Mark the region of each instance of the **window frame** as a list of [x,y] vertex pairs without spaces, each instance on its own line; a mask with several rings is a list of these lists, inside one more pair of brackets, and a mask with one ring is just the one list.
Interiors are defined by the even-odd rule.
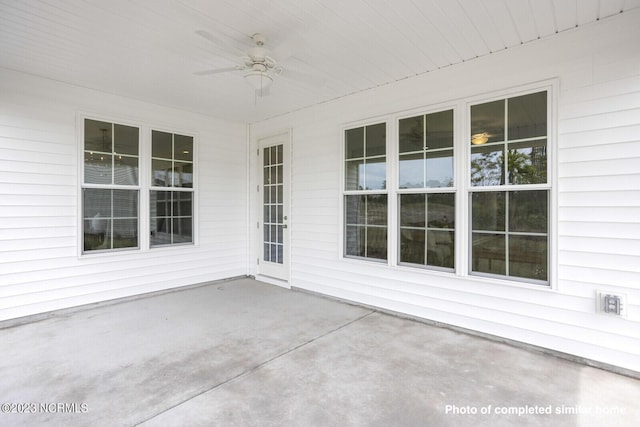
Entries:
[[[182,250],[199,246],[199,181],[198,177],[199,153],[199,133],[179,128],[168,128],[147,123],[143,121],[134,121],[122,117],[79,111],[76,115],[76,133],[77,173],[78,178],[77,191],[77,258],[82,259],[116,256],[126,254],[162,251]],[[138,128],[138,186],[118,185],[113,189],[136,189],[138,193],[138,247],[84,251],[83,188],[106,188],[99,184],[84,184],[84,141],[85,123],[86,119]],[[151,134],[153,130],[191,137],[193,141],[193,184],[191,188],[192,194],[192,242],[151,247],[150,240],[150,198],[152,165]]]
[[[147,172],[148,185],[145,190],[147,201],[147,216],[149,235],[148,248],[154,251],[166,248],[190,246],[196,246],[197,232],[197,219],[196,215],[197,205],[197,163],[196,135],[192,133],[172,130],[155,126],[150,126],[148,132],[148,174]],[[173,242],[174,234],[170,232],[172,243],[157,244],[153,245],[151,235],[151,225],[152,221],[151,210],[151,193],[155,191],[169,193],[172,198],[170,204],[173,210],[174,201],[173,193],[187,193],[191,194],[191,218],[192,238],[190,242]],[[154,181],[152,176],[154,172],[153,165],[153,160],[169,160],[153,156],[153,132],[169,133],[172,137],[172,154],[171,163],[173,167],[177,161],[175,157],[175,135],[192,138],[192,158],[191,162],[192,168],[192,182],[190,187],[166,186],[160,186],[154,185]],[[173,212],[167,217],[173,222],[176,218]],[[176,176],[172,175],[172,180]]]
[[[557,77],[546,80],[499,89],[424,106],[377,116],[373,118],[342,124],[340,149],[341,168],[339,196],[338,249],[342,261],[358,264],[362,261],[385,264],[392,269],[403,272],[464,279],[468,283],[499,285],[545,291],[557,290],[557,267],[558,257],[557,232],[558,228],[557,195],[557,111],[559,84]],[[545,91],[547,95],[546,182],[541,184],[510,184],[506,189],[499,185],[482,187],[471,185],[471,145],[468,137],[471,133],[471,106]],[[471,193],[483,191],[519,191],[541,189],[547,191],[547,281],[530,280],[522,277],[487,274],[472,271],[472,250]],[[346,255],[346,240],[345,179],[345,130],[382,122],[387,122],[387,148],[386,152],[387,174],[387,261]],[[453,162],[453,187],[415,188],[400,188],[400,159],[399,124],[401,119],[442,111],[453,108],[454,125]],[[454,242],[455,248],[454,269],[400,262],[401,238],[400,196],[404,194],[441,193],[454,192],[455,208]]]
[[[370,119],[365,121],[356,122],[342,127],[341,132],[340,157],[341,161],[340,190],[340,201],[339,206],[340,210],[339,233],[340,254],[342,259],[368,262],[376,264],[390,265],[390,248],[392,236],[391,228],[389,224],[391,205],[391,198],[389,192],[391,175],[389,162],[390,132],[393,131],[388,119]],[[353,255],[347,254],[347,211],[346,200],[348,196],[368,196],[371,195],[386,195],[386,223],[384,227],[386,230],[386,256],[384,259],[364,256]],[[362,128],[365,130],[364,137],[365,145],[362,159],[366,161],[367,157],[380,158],[380,155],[372,156],[366,156],[366,126],[385,125],[385,151],[384,158],[386,183],[384,189],[366,189],[348,190],[346,185],[347,173],[347,163],[348,161],[346,153],[347,139],[347,131]]]
[[[392,218],[395,223],[391,225],[396,229],[395,246],[395,265],[412,269],[419,269],[450,274],[456,272],[458,267],[458,257],[459,233],[458,228],[459,216],[458,212],[459,208],[458,195],[459,179],[458,174],[460,169],[458,164],[459,152],[457,140],[459,133],[459,107],[455,104],[447,103],[419,109],[394,117],[395,124],[393,169],[396,176],[392,190],[396,203],[396,215]],[[452,268],[425,264],[418,264],[401,261],[401,252],[402,248],[401,241],[403,228],[401,218],[401,196],[417,194],[427,197],[431,194],[453,194],[454,202],[454,217],[453,238],[454,250]],[[404,188],[400,186],[400,156],[405,153],[400,153],[400,141],[399,136],[401,120],[423,116],[423,128],[426,132],[427,121],[426,116],[440,113],[452,110],[452,122],[453,139],[451,148],[441,148],[436,151],[452,150],[452,185],[447,187],[428,187],[426,180],[423,187],[408,187]],[[429,152],[427,147],[422,149],[425,154]],[[424,229],[426,234],[429,228],[426,223]],[[423,137],[425,141],[427,136],[425,131]],[[427,175],[425,166],[425,180]]]
[[[555,153],[557,144],[556,129],[556,112],[557,81],[550,81],[543,84],[535,84],[515,89],[508,89],[494,92],[489,96],[471,98],[466,102],[465,131],[461,138],[460,145],[465,144],[465,162],[463,166],[465,175],[463,196],[466,204],[465,233],[466,246],[465,257],[465,276],[472,278],[478,278],[497,281],[515,285],[533,286],[537,289],[542,288],[554,289],[556,281],[556,271],[555,264],[557,259],[556,252],[556,194]],[[472,131],[471,126],[471,110],[472,106],[534,94],[540,92],[546,92],[546,121],[547,125],[546,134],[546,182],[531,184],[508,184],[479,186],[471,184],[471,154],[473,146],[470,141]],[[473,255],[472,197],[474,193],[486,192],[491,193],[505,192],[507,200],[513,192],[525,191],[547,191],[547,254],[546,258],[547,274],[547,281],[515,276],[473,271]],[[505,111],[504,124],[508,127],[508,111]],[[510,142],[506,136],[503,143],[507,148]],[[515,234],[506,229],[504,229],[504,235]],[[505,263],[509,262],[505,254]]]
[[[83,257],[116,253],[138,251],[142,248],[142,216],[141,212],[143,195],[141,189],[142,172],[143,168],[142,148],[143,130],[141,126],[124,120],[101,117],[94,115],[78,115],[77,128],[79,157],[78,166],[79,170],[78,201],[78,208],[79,212],[78,219],[78,249],[79,255]],[[84,191],[93,189],[112,191],[111,207],[113,211],[113,190],[137,191],[137,242],[137,246],[90,250],[85,250],[85,209],[84,202],[85,198]],[[115,147],[113,147],[115,135],[115,125],[131,127],[138,130],[138,175],[137,184],[116,184],[114,159],[112,157],[111,168],[112,175],[111,183],[86,183],[85,153],[91,150],[86,150],[85,146],[86,136],[86,124],[88,120],[111,124],[111,152],[115,158]],[[111,240],[113,246],[113,236],[110,236]],[[111,215],[110,219],[115,218]]]

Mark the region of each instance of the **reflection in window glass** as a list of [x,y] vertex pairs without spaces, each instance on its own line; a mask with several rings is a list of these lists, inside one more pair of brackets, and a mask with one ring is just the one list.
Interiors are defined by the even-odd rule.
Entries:
[[429,188],[452,187],[454,183],[453,176],[453,109],[399,120],[399,188]]
[[345,228],[346,232],[345,247],[345,255],[352,256],[381,259],[386,259],[387,235],[387,194],[369,194],[367,195],[345,195]]
[[455,193],[423,193],[421,194],[401,194],[399,203],[400,207],[400,263],[413,264],[450,269],[454,269],[455,249]]
[[191,192],[171,191],[156,191],[152,190],[150,193],[150,211],[151,247],[158,246],[193,242],[193,201]]
[[84,252],[122,248],[138,248],[138,190],[122,190],[91,188],[84,188],[82,192],[84,242],[83,247]]
[[139,128],[100,121],[85,119],[84,124],[85,129],[84,148],[84,183],[91,184],[118,185],[137,185],[139,167],[138,152]]
[[509,192],[482,192],[472,193],[472,271],[476,272],[511,276],[540,281],[548,281],[547,263],[548,257],[548,190],[524,190]]

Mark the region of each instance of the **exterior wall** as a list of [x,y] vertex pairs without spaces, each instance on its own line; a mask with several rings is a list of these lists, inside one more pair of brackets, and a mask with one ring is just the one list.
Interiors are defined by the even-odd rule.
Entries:
[[[291,269],[290,285],[296,287],[519,341],[634,370],[640,371],[640,51],[640,11],[636,10],[611,19],[461,64],[356,94],[252,125],[252,143],[261,136],[287,128],[292,128]],[[522,87],[550,79],[556,82],[557,126],[553,143],[554,185],[552,279],[551,289],[459,274],[448,274],[341,258],[342,129],[348,124],[377,117],[399,115],[408,110],[426,110],[431,106]],[[628,295],[628,319],[615,318],[596,313],[596,290],[617,291]]]
[[[5,70],[0,70],[0,206],[0,320],[8,319],[83,304],[246,274],[246,165],[246,125],[215,120],[205,116],[158,106]],[[195,134],[197,138],[198,237],[195,245],[80,256],[79,203],[79,162],[81,162],[77,122],[79,112],[122,123]],[[141,145],[147,136],[141,128]]]

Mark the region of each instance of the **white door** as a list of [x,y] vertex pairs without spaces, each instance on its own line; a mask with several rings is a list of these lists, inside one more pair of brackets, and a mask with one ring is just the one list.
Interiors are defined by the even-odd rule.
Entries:
[[258,178],[259,182],[258,193],[258,257],[257,272],[262,278],[275,279],[275,283],[288,286],[289,276],[289,205],[290,135],[289,132],[265,138],[259,140]]

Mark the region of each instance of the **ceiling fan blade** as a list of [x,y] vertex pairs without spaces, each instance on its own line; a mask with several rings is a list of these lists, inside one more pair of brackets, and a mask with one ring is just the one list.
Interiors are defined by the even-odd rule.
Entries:
[[195,75],[205,75],[218,74],[227,72],[243,70],[245,66],[236,65],[238,66],[215,69],[199,71],[192,73]]

